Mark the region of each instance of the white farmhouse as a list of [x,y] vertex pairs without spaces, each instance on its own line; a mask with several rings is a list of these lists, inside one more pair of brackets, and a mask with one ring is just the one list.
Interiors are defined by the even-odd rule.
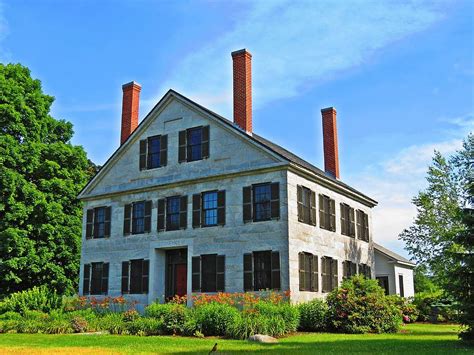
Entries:
[[324,143],[325,172],[274,143],[254,133],[252,127],[251,54],[245,50],[233,52],[234,120],[230,121],[170,89],[138,125],[139,85],[134,82],[123,85],[123,97],[121,145],[79,195],[84,204],[84,223],[79,291],[81,295],[123,295],[143,306],[158,299],[164,300],[175,295],[190,295],[202,292],[241,292],[265,290],[291,290],[291,300],[297,302],[323,296],[337,286],[344,278],[356,273],[374,277],[374,257],[372,231],[372,209],[378,202],[342,182],[339,175],[338,151],[335,108],[321,109]]

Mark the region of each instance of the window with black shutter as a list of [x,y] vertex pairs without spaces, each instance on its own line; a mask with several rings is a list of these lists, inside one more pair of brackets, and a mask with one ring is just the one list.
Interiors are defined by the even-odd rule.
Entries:
[[179,162],[190,162],[205,159],[209,157],[209,143],[210,139],[209,132],[209,126],[201,126],[192,128],[179,132]]
[[217,225],[225,225],[225,191],[209,191],[193,195],[193,213],[192,222],[193,228],[216,226]]
[[244,254],[244,291],[256,291],[270,289],[278,290],[281,288],[280,265],[280,256],[278,251],[258,251],[251,254]]
[[327,230],[334,231],[336,230],[335,221],[335,201],[329,197],[325,195],[319,194],[319,207],[320,227]]
[[97,262],[93,263],[84,265],[84,276],[83,293],[85,294],[98,295],[107,294],[108,288],[109,264],[101,262]]
[[341,223],[341,234],[352,237],[355,237],[355,228],[354,213],[354,209],[349,206],[349,205],[342,203],[341,202],[340,207],[341,217],[340,215]]
[[299,185],[297,187],[298,218],[298,220],[301,222],[312,225],[316,225],[316,205],[315,192],[303,186]]
[[95,238],[93,239],[105,238],[110,237],[111,211],[111,207],[98,207],[87,210],[86,233],[86,238],[88,239]]
[[162,167],[167,165],[167,135],[156,135],[148,138],[140,141],[140,170],[151,169]]
[[364,241],[368,242],[369,240],[369,234],[368,219],[368,215],[362,211],[361,210],[357,210],[357,238]]
[[214,254],[204,254],[206,255],[197,256],[192,258],[192,288],[193,292],[225,292],[225,256]]
[[263,184],[258,184],[243,188],[243,215],[244,223],[251,222],[265,221],[280,218],[279,183],[265,183]]
[[152,201],[139,201],[124,206],[124,235],[137,234],[147,233],[151,231],[151,221],[152,205]]
[[310,253],[301,252],[299,255],[299,281],[300,283],[299,287],[300,291],[309,291],[318,292],[318,260],[317,256]]
[[181,202],[180,196],[175,196],[173,197],[168,197],[166,200],[166,230],[169,231],[174,230],[178,230],[180,226],[180,200]]
[[322,257],[321,261],[322,271],[322,292],[330,292],[338,286],[338,271],[337,260],[326,256],[327,257]]
[[157,228],[158,231],[170,231],[182,229],[187,229],[187,211],[188,203],[187,196],[173,196],[166,198],[158,200],[158,205]]
[[356,263],[354,263],[348,260],[344,261],[343,262],[343,279],[346,279],[351,277],[356,274]]
[[370,279],[371,277],[371,267],[369,265],[365,264],[359,264],[359,272],[357,273],[364,275],[365,277]]
[[148,293],[149,271],[149,260],[139,259],[127,261],[122,262],[122,294],[139,294]]

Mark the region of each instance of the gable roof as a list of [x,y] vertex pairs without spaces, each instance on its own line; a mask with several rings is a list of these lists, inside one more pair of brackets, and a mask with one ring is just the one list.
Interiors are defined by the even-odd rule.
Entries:
[[379,252],[390,258],[395,260],[395,261],[410,265],[411,266],[416,266],[416,264],[400,255],[374,242],[374,249]]
[[378,204],[376,201],[357,190],[342,182],[301,158],[280,146],[254,133],[249,134],[238,126],[232,121],[222,116],[199,104],[170,88],[168,91],[150,111],[140,123],[131,135],[127,139],[112,155],[104,164],[97,174],[92,178],[79,194],[79,198],[98,177],[104,169],[120,151],[124,149],[125,147],[140,130],[139,128],[151,117],[153,112],[170,96],[174,96],[203,111],[235,130],[258,145],[272,152],[285,160],[309,171],[321,178],[329,182],[362,198],[368,204],[372,207]]

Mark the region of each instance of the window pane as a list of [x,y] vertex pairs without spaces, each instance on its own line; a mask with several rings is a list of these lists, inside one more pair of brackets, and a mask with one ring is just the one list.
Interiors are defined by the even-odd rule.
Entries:
[[175,197],[171,197],[167,199],[167,227],[166,225],[167,230],[174,230],[179,229],[180,207],[180,198],[181,197],[177,196]]
[[133,209],[132,216],[133,218],[132,233],[136,234],[143,233],[144,233],[144,221],[145,207],[145,203],[143,202],[133,203]]
[[188,137],[187,143],[188,155],[188,160],[191,161],[198,160],[202,159],[202,128],[193,128],[195,129],[190,129],[187,131]]
[[264,185],[260,185],[254,186],[254,211],[255,215],[254,220],[257,221],[263,220],[267,220],[271,218],[271,207],[270,203],[271,197],[271,188],[269,183]]
[[217,192],[208,192],[203,194],[202,199],[202,205],[204,216],[204,225],[207,226],[217,225]]
[[271,252],[254,252],[254,266],[255,288],[256,290],[269,289],[271,288]]
[[91,283],[91,288],[90,293],[94,295],[95,294],[101,294],[102,292],[102,286],[101,288],[102,281],[102,277],[103,263],[92,263],[91,268],[92,268]]
[[148,141],[149,142],[148,149],[148,168],[155,168],[160,166],[160,138],[158,137],[150,137]]
[[103,238],[105,234],[105,208],[101,207],[102,208],[97,208],[95,214],[95,220],[94,227],[96,230],[96,236],[100,238]]
[[202,292],[216,292],[216,255],[201,255],[202,275]]

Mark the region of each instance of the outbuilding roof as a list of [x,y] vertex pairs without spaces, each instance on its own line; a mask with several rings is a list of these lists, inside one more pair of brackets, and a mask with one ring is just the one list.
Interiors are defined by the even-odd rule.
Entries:
[[374,242],[374,247],[375,251],[377,251],[394,260],[402,263],[412,265],[413,267],[417,265],[416,264],[400,255]]

